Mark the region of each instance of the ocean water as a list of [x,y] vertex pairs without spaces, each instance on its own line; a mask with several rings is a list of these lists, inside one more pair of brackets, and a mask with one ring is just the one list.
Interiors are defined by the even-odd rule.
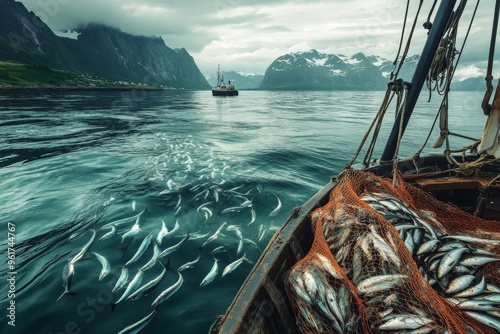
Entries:
[[[199,262],[192,268],[181,271],[183,283],[174,294],[162,302],[142,333],[207,333],[216,316],[224,312],[273,234],[287,218],[293,208],[302,204],[322,187],[350,161],[382,100],[384,92],[288,92],[242,91],[238,97],[212,97],[209,91],[165,91],[161,92],[116,92],[0,93],[0,212],[1,300],[0,332],[8,333],[117,333],[154,311],[151,305],[159,294],[179,281],[179,266],[200,256]],[[137,300],[120,302],[112,309],[110,305],[119,300],[126,288],[111,293],[124,265],[131,259],[150,232],[155,240],[163,222],[172,233],[164,238],[159,248],[163,251],[189,237],[178,249],[159,260],[171,269],[154,289]],[[482,96],[477,92],[460,92],[450,97],[450,129],[479,139],[486,118],[479,107]],[[412,155],[422,144],[435,117],[440,100],[436,94],[429,104],[425,92],[402,141],[401,156]],[[75,262],[70,289],[75,295],[63,295],[63,269],[91,239],[95,230],[96,237],[83,258]],[[153,255],[152,242],[137,261],[127,265],[130,281]],[[164,269],[158,263],[142,273],[144,284],[158,277]],[[110,263],[112,271],[99,281],[102,266],[93,253],[102,254]],[[214,266],[216,258],[218,267],[215,278],[203,287],[199,285]],[[228,265],[245,256],[246,260],[222,278],[222,272]],[[115,223],[117,233],[109,238],[100,240],[110,229],[102,226]],[[462,147],[471,141],[452,138],[453,147]],[[387,136],[387,121],[381,130],[381,144]],[[439,133],[435,128],[428,146],[432,146]],[[137,222],[140,228],[133,235],[130,231]],[[218,229],[221,233],[214,240],[208,240]],[[214,255],[209,254],[219,246],[223,250]],[[378,145],[375,156],[382,151],[384,145]],[[426,152],[441,153],[442,148]]]

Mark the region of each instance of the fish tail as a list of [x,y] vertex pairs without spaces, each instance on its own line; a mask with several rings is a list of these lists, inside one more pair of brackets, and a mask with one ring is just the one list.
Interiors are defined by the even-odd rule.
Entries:
[[56,301],[58,301],[64,296],[66,295],[73,296],[77,294],[73,292],[68,290],[69,291],[64,291],[58,298]]
[[117,304],[113,302],[107,305],[111,307],[111,313],[113,313],[115,309],[116,305]]
[[174,270],[170,267],[170,258],[167,259],[169,260],[165,263],[164,264],[161,260],[160,262],[168,272],[169,270],[172,271],[176,271]]

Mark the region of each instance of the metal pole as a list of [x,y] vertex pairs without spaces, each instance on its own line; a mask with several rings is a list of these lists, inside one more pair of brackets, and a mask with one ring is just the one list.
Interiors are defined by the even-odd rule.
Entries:
[[[455,6],[456,0],[443,0],[440,5],[433,24],[413,76],[409,90],[404,114],[402,131],[404,132],[419,96],[434,56],[445,31],[449,19]],[[388,139],[383,153],[381,157],[381,162],[385,162],[392,161],[396,148],[402,111],[401,108],[396,118],[392,130]]]

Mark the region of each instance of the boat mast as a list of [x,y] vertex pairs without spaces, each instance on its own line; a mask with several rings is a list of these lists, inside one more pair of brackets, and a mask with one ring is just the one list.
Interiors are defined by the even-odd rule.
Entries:
[[220,81],[220,64],[218,64],[217,79],[217,86],[220,86],[221,82]]
[[408,89],[408,93],[406,105],[403,105],[399,111],[395,121],[381,158],[381,162],[389,162],[393,160],[397,144],[399,131],[400,131],[401,116],[404,109],[404,116],[401,130],[403,135],[416,103],[430,67],[434,56],[442,38],[456,2],[456,0],[443,0],[440,5],[428,37],[412,78],[411,84]]

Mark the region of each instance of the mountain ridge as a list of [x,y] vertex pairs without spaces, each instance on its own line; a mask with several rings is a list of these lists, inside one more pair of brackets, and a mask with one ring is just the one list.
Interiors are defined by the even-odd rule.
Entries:
[[161,37],[136,36],[122,32],[118,29],[98,24],[89,24],[84,27],[75,29],[78,33],[77,39],[58,36],[32,12],[28,11],[22,3],[11,0],[3,0],[0,5],[0,19],[2,23],[0,27],[0,59],[46,66],[53,68],[108,78],[115,80],[142,83],[171,88],[188,89],[206,89],[210,87],[205,78],[201,73],[194,60],[185,49],[174,50],[168,47]]

